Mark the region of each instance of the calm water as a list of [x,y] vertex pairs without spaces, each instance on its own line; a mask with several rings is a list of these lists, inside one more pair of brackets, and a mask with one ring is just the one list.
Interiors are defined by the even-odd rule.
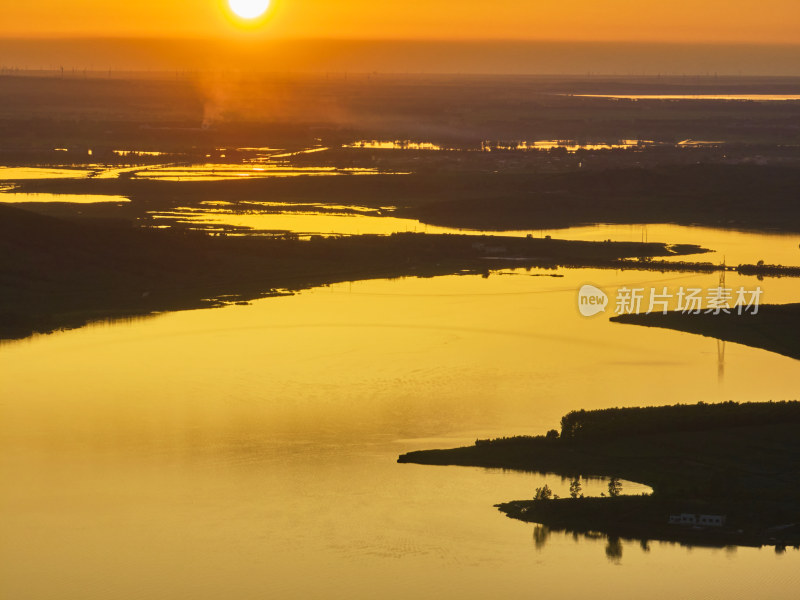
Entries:
[[[316,176],[355,175],[369,175],[378,173],[377,169],[357,168],[347,168],[339,169],[332,167],[293,167],[289,165],[265,164],[256,166],[224,164],[208,164],[192,166],[159,166],[152,168],[140,168],[136,170],[136,178],[163,181],[221,181],[238,179],[277,177]],[[300,152],[280,156],[291,156]]]
[[[624,543],[621,560],[608,560],[605,541],[552,534],[543,545],[533,526],[509,520],[492,508],[495,502],[529,497],[544,480],[563,495],[568,487],[559,477],[468,468],[397,465],[397,455],[410,450],[472,443],[476,437],[544,432],[570,409],[682,402],[797,398],[800,361],[728,343],[721,369],[715,340],[681,333],[612,324],[603,316],[585,319],[576,312],[576,289],[589,281],[611,292],[620,285],[715,287],[716,276],[574,270],[559,278],[533,276],[544,272],[507,271],[503,274],[353,283],[237,306],[102,325],[0,345],[0,597],[17,599],[250,598],[525,598],[541,595],[557,598],[794,598],[799,580],[797,551],[778,556],[770,549],[714,550],[653,543],[647,553],[636,542]],[[765,302],[797,301],[800,291],[796,279],[762,281]],[[732,276],[728,284],[753,286],[757,280]],[[602,481],[587,486],[597,493]],[[626,483],[628,493],[642,489]]]
[[[327,149],[312,149],[312,150],[269,156],[264,162],[250,161],[255,164],[231,164],[175,165],[171,164],[157,165],[144,165],[121,167],[110,167],[103,165],[89,165],[85,168],[4,167],[0,166],[0,182],[10,182],[55,179],[84,179],[90,177],[98,179],[115,179],[124,174],[130,174],[137,179],[165,181],[218,181],[274,177],[356,175],[378,174],[377,169],[357,168],[309,167],[294,167],[287,164],[269,162],[275,159],[284,158],[308,152],[315,152]],[[161,152],[137,152],[124,154],[132,157],[161,155]],[[122,151],[113,151],[118,154]]]
[[114,195],[88,195],[66,194],[40,193],[8,192],[0,193],[0,203],[25,204],[54,203],[81,204],[118,203],[128,203],[131,201],[127,197]]
[[86,178],[94,172],[88,169],[49,168],[29,167],[10,167],[0,166],[0,181],[17,181],[47,179],[63,179]]
[[[374,209],[368,212],[361,207],[341,207],[344,212],[325,212],[294,210],[289,206],[284,208],[279,207],[255,206],[251,204],[248,210],[244,204],[237,208],[205,207],[196,208],[182,207],[167,211],[151,211],[150,216],[157,220],[171,220],[194,226],[199,229],[210,229],[228,227],[240,227],[250,229],[254,233],[272,231],[287,231],[303,236],[318,235],[350,235],[369,234],[388,235],[398,232],[464,233],[451,228],[426,225],[417,220],[388,216],[379,216]],[[337,208],[329,205],[329,211]]]

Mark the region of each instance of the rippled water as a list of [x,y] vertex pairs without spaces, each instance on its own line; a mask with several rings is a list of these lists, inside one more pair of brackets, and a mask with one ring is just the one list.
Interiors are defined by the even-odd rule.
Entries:
[[[798,552],[778,556],[770,549],[715,550],[625,541],[619,560],[606,557],[607,540],[536,533],[534,526],[506,519],[491,506],[496,502],[529,497],[542,481],[564,494],[567,484],[558,477],[477,469],[396,464],[397,454],[416,449],[471,444],[477,437],[546,432],[570,409],[702,401],[796,399],[800,361],[729,343],[721,367],[715,340],[676,332],[611,324],[603,315],[588,319],[577,314],[576,289],[588,281],[611,292],[620,285],[716,286],[715,275],[570,270],[553,279],[552,272],[532,270],[491,275],[372,281],[339,285],[237,306],[101,325],[0,345],[0,596],[10,598],[425,598],[528,598],[535,594],[559,598],[795,598],[798,581]],[[769,302],[797,301],[800,290],[795,279],[760,281]],[[731,275],[730,285],[754,285],[757,280]]]

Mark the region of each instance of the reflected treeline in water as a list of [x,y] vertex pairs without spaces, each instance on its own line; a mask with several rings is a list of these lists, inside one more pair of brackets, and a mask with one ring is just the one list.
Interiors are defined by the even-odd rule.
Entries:
[[[537,551],[541,552],[545,550],[548,543],[554,535],[558,535],[564,533],[571,536],[574,541],[578,542],[582,540],[595,541],[606,540],[605,550],[605,554],[610,562],[617,564],[621,564],[623,553],[623,541],[617,536],[608,536],[603,534],[590,532],[582,533],[553,529],[546,525],[535,525],[532,533],[532,537],[534,545]],[[644,552],[649,552],[649,541],[645,540],[641,540],[641,547]]]
[[[614,564],[623,564],[623,558],[626,552],[639,552],[643,554],[658,554],[660,550],[668,548],[681,547],[691,551],[692,549],[721,550],[730,555],[735,555],[739,547],[735,545],[704,543],[699,541],[673,540],[653,540],[646,538],[635,538],[590,531],[581,532],[567,528],[553,527],[541,524],[535,524],[532,531],[532,541],[537,552],[547,552],[548,544],[557,538],[570,539],[576,543],[592,543],[600,549],[602,543],[602,550],[609,561]],[[782,555],[792,551],[800,551],[800,547],[780,544],[774,547],[773,552],[778,555]]]
[[121,325],[131,325],[162,316],[157,312],[143,312],[109,316],[102,313],[81,315],[77,314],[55,318],[51,315],[32,316],[28,318],[18,314],[0,314],[0,346],[17,342],[28,338],[51,334],[79,328],[92,328],[99,329]]
[[623,552],[623,546],[619,537],[613,536],[608,536],[607,540],[607,544],[605,548],[605,553],[610,562],[617,564],[621,563]]
[[546,545],[551,535],[551,531],[549,527],[545,525],[536,525],[533,530],[533,538],[534,544],[537,550],[542,550]]

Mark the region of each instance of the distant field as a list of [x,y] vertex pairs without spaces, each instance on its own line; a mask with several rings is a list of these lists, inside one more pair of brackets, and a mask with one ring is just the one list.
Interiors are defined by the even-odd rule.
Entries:
[[0,75],[0,150],[29,150],[78,145],[102,148],[109,144],[158,145],[160,150],[198,146],[203,148],[309,142],[321,137],[327,143],[383,138],[455,143],[488,140],[577,139],[642,139],[677,142],[687,138],[754,143],[799,143],[800,102],[764,103],[712,101],[701,103],[651,100],[636,102],[574,96],[564,94],[800,94],[800,78],[596,78],[509,76],[408,76],[386,75],[318,76],[266,76],[177,74],[150,78],[128,75],[83,77],[81,73],[65,72],[40,77]]

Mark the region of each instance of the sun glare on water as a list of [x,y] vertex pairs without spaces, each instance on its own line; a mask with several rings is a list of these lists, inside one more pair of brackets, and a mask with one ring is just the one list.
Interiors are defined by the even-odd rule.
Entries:
[[264,15],[270,6],[270,0],[227,0],[232,11],[239,17],[243,19],[255,19]]

